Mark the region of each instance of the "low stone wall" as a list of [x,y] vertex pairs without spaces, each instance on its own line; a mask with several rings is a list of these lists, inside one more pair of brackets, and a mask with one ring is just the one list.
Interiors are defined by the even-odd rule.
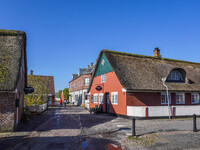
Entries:
[[40,105],[38,105],[28,106],[28,107],[30,111],[30,112],[41,113],[47,109],[47,103],[44,104]]
[[[169,113],[168,106],[127,106],[127,116],[144,117],[165,117],[169,116]],[[170,106],[170,112],[172,116],[192,116],[193,114],[200,115],[200,105],[190,106],[179,106],[175,105],[177,106]]]

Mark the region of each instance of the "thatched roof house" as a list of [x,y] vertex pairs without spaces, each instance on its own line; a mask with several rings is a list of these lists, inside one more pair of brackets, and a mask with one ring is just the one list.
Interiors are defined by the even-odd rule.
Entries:
[[23,112],[24,100],[25,89],[27,84],[27,70],[26,47],[26,36],[25,32],[21,31],[7,30],[1,30],[0,28],[0,131],[12,131],[17,125],[21,118]]
[[55,101],[55,94],[54,77],[52,76],[47,76],[37,75],[33,75],[33,71],[31,69],[31,73],[32,74],[28,75],[28,86],[33,87],[34,89],[34,93],[32,94],[41,94],[39,93],[43,92],[43,94],[47,94],[49,99],[50,99],[51,103],[49,104],[54,105]]
[[[161,91],[166,90],[162,83],[162,77],[168,77],[171,71],[175,69],[183,69],[185,72],[185,83],[167,83],[169,90],[174,91],[200,91],[200,63],[191,62],[179,60],[149,56],[126,53],[108,50],[102,50],[99,55],[97,62],[98,63],[103,52],[105,55],[117,76],[120,82],[124,88],[128,91]],[[97,64],[92,76],[94,76],[96,72]],[[90,85],[91,88],[92,81]]]
[[[98,100],[99,98],[102,104],[102,94],[106,96],[104,104],[104,111],[108,111],[112,113],[127,115],[134,110],[129,111],[128,107],[139,106],[141,110],[141,106],[163,106],[167,105],[168,101],[166,94],[166,88],[163,84],[163,78],[165,78],[165,83],[169,90],[169,97],[171,105],[192,105],[199,104],[200,84],[200,63],[191,62],[187,61],[164,58],[160,55],[160,50],[156,47],[154,51],[154,56],[149,56],[133,54],[109,50],[103,49],[99,54],[96,64],[88,90],[91,94],[91,98],[90,107],[94,107],[95,103],[99,104]],[[114,105],[108,107],[107,105],[114,103]],[[110,103],[106,101],[110,101]]]

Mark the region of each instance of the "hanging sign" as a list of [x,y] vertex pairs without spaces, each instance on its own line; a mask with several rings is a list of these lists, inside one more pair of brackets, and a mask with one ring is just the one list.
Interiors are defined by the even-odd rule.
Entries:
[[101,86],[97,86],[95,89],[98,91],[101,91],[102,89],[102,87]]

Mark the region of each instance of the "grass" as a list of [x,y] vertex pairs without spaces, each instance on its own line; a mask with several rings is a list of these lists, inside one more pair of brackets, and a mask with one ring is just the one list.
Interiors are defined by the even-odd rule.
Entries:
[[145,145],[150,145],[154,144],[157,138],[157,135],[155,134],[151,134],[147,135],[132,137],[134,136],[128,136],[128,140],[136,144],[137,145],[142,145],[147,146]]

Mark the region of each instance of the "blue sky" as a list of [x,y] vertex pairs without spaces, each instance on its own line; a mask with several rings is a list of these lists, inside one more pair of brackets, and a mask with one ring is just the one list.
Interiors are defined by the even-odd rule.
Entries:
[[78,68],[85,67],[92,62],[96,61],[99,52],[103,49],[107,49],[138,54],[149,55],[153,55],[153,49],[158,46],[161,50],[162,57],[199,62],[200,52],[200,0],[0,0],[0,28],[5,29],[24,30],[27,34],[27,47],[28,71],[34,69],[34,74],[41,75],[51,75],[55,77],[55,83],[56,91],[68,87],[68,83],[71,79],[72,73],[77,73]]

